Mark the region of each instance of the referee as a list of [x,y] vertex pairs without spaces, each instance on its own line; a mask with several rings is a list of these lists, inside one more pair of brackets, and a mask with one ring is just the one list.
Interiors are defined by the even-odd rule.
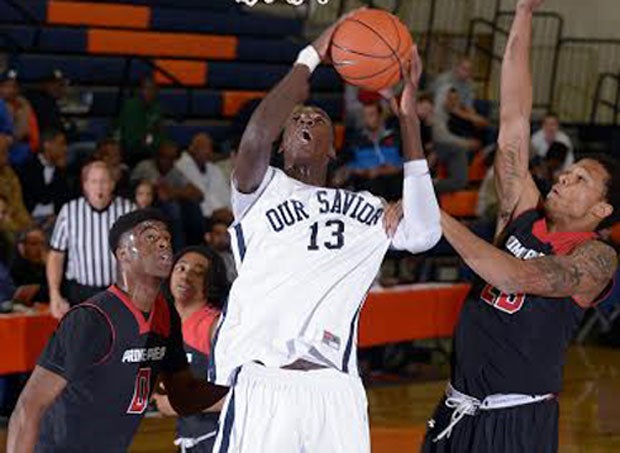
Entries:
[[[51,247],[46,269],[50,295],[50,307],[53,317],[60,318],[73,305],[78,304],[110,286],[115,278],[115,261],[106,239],[109,231],[116,220],[136,207],[128,200],[113,195],[115,185],[108,167],[103,161],[94,161],[84,166],[81,176],[84,196],[66,203],[62,208],[57,218],[50,243]],[[62,288],[63,272],[66,285]]]

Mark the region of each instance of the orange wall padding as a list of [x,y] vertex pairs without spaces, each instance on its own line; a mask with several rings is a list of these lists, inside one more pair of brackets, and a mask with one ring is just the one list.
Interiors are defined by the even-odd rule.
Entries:
[[[207,79],[208,67],[206,62],[186,60],[173,60],[157,59],[153,61],[157,66],[174,76],[184,85],[197,86],[202,86],[206,84]],[[163,85],[173,84],[175,82],[169,79],[164,73],[156,70],[155,75],[156,82]]]
[[345,138],[345,126],[341,124],[337,124],[335,125],[334,126],[334,145],[336,150],[339,151],[343,149]]
[[222,114],[226,117],[232,117],[236,115],[246,102],[256,98],[263,98],[267,93],[263,91],[224,91],[222,99]]
[[98,3],[58,1],[49,1],[47,11],[47,22],[53,24],[77,25],[100,26],[122,27],[144,29],[148,28],[150,23],[151,11],[149,7],[143,6]]
[[88,52],[95,53],[128,54],[159,57],[187,57],[212,59],[231,60],[236,58],[237,38],[233,36],[214,36],[184,33],[167,33],[147,31],[114,30],[100,29],[90,29],[88,33]]
[[611,237],[612,241],[619,245],[620,245],[620,223],[618,223],[612,227]]
[[476,181],[476,182],[484,180],[487,172],[487,169],[484,163],[485,156],[483,152],[478,152],[475,156],[471,163],[469,167],[468,173],[468,177],[469,181]]
[[447,213],[457,217],[476,217],[476,208],[478,200],[478,191],[459,191],[445,194],[440,197],[440,202],[442,209],[446,211]]

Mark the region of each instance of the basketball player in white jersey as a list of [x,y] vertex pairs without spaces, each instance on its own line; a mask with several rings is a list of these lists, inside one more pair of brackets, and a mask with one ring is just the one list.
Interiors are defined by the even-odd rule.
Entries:
[[[414,100],[422,64],[415,50],[410,75],[407,67],[405,86],[400,104],[391,98],[392,107],[399,115],[403,142],[404,168],[403,218],[390,239],[383,225],[385,201],[366,192],[358,193],[325,188],[328,163],[334,157],[332,124],[328,116],[318,108],[297,106],[307,98],[311,73],[325,59],[336,24],[303,50],[291,70],[257,107],[244,133],[234,167],[232,202],[235,219],[231,231],[238,272],[214,339],[210,379],[231,387],[222,414],[214,452],[325,453],[364,453],[370,450],[366,396],[357,371],[356,352],[357,323],[360,309],[389,246],[417,253],[431,249],[441,236],[439,211],[421,144]],[[284,127],[284,134],[280,150],[284,155],[284,171],[269,166],[271,149]]]

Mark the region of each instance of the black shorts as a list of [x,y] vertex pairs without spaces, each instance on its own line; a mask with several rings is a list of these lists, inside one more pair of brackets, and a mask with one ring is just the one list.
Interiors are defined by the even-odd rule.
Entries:
[[453,428],[450,437],[445,437],[436,442],[432,440],[449,425],[453,410],[444,405],[445,397],[435,411],[428,427],[422,449],[422,453],[556,453],[558,449],[558,428],[559,406],[556,398],[535,403],[503,409],[480,411],[474,416],[465,415]]

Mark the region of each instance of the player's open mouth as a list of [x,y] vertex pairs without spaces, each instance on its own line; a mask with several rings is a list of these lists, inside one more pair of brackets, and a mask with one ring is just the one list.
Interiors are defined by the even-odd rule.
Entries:
[[313,137],[309,130],[307,128],[303,128],[299,130],[298,135],[302,142],[307,144],[311,142]]

